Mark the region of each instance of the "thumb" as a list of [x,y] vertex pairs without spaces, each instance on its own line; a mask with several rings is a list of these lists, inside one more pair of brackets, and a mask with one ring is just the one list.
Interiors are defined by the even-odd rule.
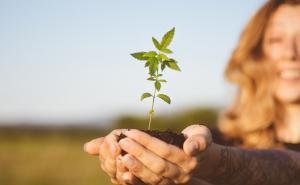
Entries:
[[212,138],[210,130],[206,127],[202,125],[191,125],[182,131],[182,133],[186,136],[186,140],[184,143],[183,148],[185,153],[189,155],[194,156],[200,153],[205,151],[211,144],[212,142]]
[[198,134],[200,135],[196,135],[192,136],[185,141],[183,147],[185,153],[191,156],[195,156],[202,152],[203,152],[210,146],[212,142],[211,139],[207,138],[206,136],[202,135]]

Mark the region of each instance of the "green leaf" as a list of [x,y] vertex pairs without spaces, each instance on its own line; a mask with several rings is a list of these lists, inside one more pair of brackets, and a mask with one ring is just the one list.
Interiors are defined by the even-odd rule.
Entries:
[[148,52],[143,55],[143,57],[147,57],[152,58],[150,57],[154,57],[158,54],[154,51],[150,51]]
[[161,49],[167,48],[171,42],[173,38],[175,31],[175,27],[174,27],[164,35],[161,42]]
[[159,53],[161,54],[158,54],[157,58],[160,60],[164,61],[165,60],[169,60],[169,59],[165,54]]
[[165,53],[170,54],[174,52],[169,49],[165,48],[164,48],[159,51],[161,51]]
[[152,40],[156,48],[159,50],[161,49],[161,45],[160,44],[157,40],[157,38],[156,40],[153,36],[152,39]]
[[140,98],[141,101],[146,98],[151,97],[152,97],[152,94],[147,92],[145,93],[143,93]]
[[161,87],[161,83],[158,81],[155,82],[155,88],[158,90],[156,91],[160,91]]
[[148,77],[150,78],[147,78],[147,80],[151,81],[155,81],[157,80],[152,77]]
[[165,62],[161,64],[161,70],[163,71],[164,70],[166,66]]
[[149,58],[143,55],[147,53],[145,52],[135,52],[137,53],[133,53],[130,55],[136,59],[141,60],[146,60]]
[[159,82],[163,82],[166,83],[167,81],[163,79],[162,79],[160,80],[159,81]]
[[146,62],[144,67],[148,67],[149,66],[151,62],[149,61]]
[[155,58],[150,58],[149,73],[151,76],[154,76],[156,71],[157,71],[158,67],[158,60]]
[[166,65],[171,69],[178,71],[181,71],[178,65],[177,66],[177,62],[173,59],[169,59],[171,60],[166,61]]
[[158,97],[164,101],[169,104],[171,103],[171,101],[170,97],[164,94],[158,94],[157,97]]

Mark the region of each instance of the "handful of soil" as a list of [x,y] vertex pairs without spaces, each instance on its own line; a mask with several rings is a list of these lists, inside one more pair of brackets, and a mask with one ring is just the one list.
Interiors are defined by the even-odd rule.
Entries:
[[[151,130],[141,130],[141,131],[146,133],[163,141],[169,144],[176,146],[181,149],[183,148],[183,144],[185,140],[185,138],[183,134],[182,133],[178,134],[168,130],[167,131]],[[119,138],[119,140],[120,140],[126,137],[124,134],[121,134]],[[124,151],[122,151],[121,154],[124,155],[127,153]]]

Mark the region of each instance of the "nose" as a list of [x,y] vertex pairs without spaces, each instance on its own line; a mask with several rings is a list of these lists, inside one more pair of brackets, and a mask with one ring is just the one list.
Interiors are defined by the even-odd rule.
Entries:
[[289,59],[291,61],[300,61],[300,35],[299,35],[295,38],[287,45],[285,53],[287,59]]

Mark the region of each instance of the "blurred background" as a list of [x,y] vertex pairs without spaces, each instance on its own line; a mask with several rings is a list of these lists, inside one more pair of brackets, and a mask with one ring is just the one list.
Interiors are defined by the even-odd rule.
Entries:
[[176,1],[152,1],[130,0],[126,1],[106,0],[26,0],[0,0],[0,7],[0,185],[48,185],[110,184],[109,178],[101,172],[97,157],[89,156],[82,151],[83,144],[90,139],[104,135],[114,128],[147,128],[147,113],[150,108],[150,99],[140,102],[139,97],[143,92],[152,91],[154,85],[147,80],[147,71],[140,62],[133,59],[129,53],[154,49],[151,39],[152,35],[160,40],[164,33],[176,26],[176,33],[170,48],[175,52],[171,56],[178,60],[182,72],[166,71],[164,75],[168,82],[162,86],[161,92],[168,94],[172,100],[171,106],[158,100],[155,104],[156,114],[152,125],[152,129],[170,129],[177,132],[192,123],[204,123],[212,128],[216,123],[219,115],[231,102],[235,93],[235,86],[226,83],[223,77],[223,70],[244,26],[264,0],[251,0],[245,1],[235,0],[219,1],[215,0],[207,1],[198,0]]

